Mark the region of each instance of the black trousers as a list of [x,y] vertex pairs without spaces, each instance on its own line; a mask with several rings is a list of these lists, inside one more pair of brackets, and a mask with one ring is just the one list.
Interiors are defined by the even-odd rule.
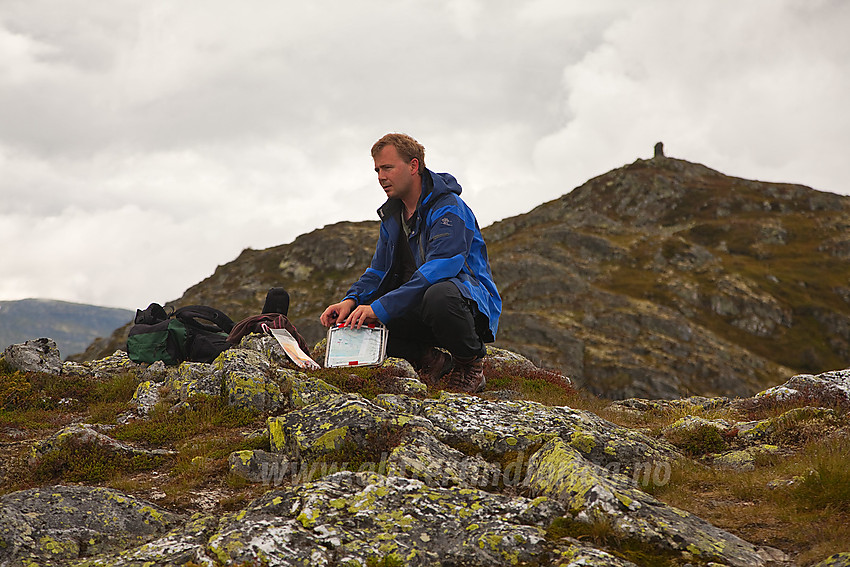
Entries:
[[488,321],[478,310],[476,305],[463,297],[455,284],[449,281],[443,281],[432,285],[427,289],[420,305],[402,316],[391,321],[387,325],[389,332],[387,350],[388,356],[404,358],[416,367],[424,355],[433,347],[438,346],[447,350],[455,357],[468,358],[486,355],[486,349],[478,329],[487,328]]

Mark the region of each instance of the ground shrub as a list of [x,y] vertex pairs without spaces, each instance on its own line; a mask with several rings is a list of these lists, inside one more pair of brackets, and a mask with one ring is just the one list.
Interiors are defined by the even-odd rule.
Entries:
[[83,482],[103,482],[125,472],[134,472],[154,469],[162,465],[164,459],[160,456],[143,454],[131,455],[114,451],[98,443],[70,439],[59,448],[43,456],[32,471],[33,478],[40,482],[56,481]]
[[567,377],[557,371],[538,368],[527,364],[496,362],[490,359],[485,359],[484,372],[487,382],[485,391],[498,390],[513,390],[519,392],[521,398],[539,402],[548,405],[571,405],[579,401],[580,395]]
[[231,407],[221,396],[207,396],[199,395],[189,399],[188,404],[173,411],[169,409],[168,404],[162,403],[157,405],[146,420],[138,420],[116,427],[111,435],[118,439],[160,445],[223,429],[242,427],[253,425],[258,426],[262,425],[263,416],[255,410]]
[[671,432],[667,435],[667,439],[674,445],[678,447],[688,456],[695,457],[716,453],[720,453],[728,449],[729,445],[727,440],[718,428],[710,424],[700,424],[691,429],[685,428],[678,429]]
[[357,393],[368,399],[374,399],[377,395],[385,393],[396,394],[405,392],[403,387],[396,375],[397,371],[389,367],[374,367],[360,366],[362,367],[338,368],[326,368],[316,371],[313,375],[337,387],[344,392]]

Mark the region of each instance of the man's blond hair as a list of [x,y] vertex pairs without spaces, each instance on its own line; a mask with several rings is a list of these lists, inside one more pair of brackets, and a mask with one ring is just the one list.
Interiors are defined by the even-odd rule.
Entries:
[[418,159],[419,167],[418,173],[422,174],[425,170],[425,166],[424,155],[425,151],[424,147],[409,135],[398,133],[388,133],[381,138],[372,146],[371,153],[373,160],[383,148],[389,145],[395,147],[400,157],[408,163],[414,158]]

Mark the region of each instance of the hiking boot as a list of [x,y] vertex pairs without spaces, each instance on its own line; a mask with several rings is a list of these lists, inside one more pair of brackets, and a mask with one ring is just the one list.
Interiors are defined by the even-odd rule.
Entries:
[[484,389],[486,383],[486,379],[483,373],[483,358],[479,357],[465,358],[453,357],[453,367],[447,378],[447,384],[446,389],[450,391],[457,392],[476,393]]
[[452,356],[441,350],[432,347],[422,358],[419,362],[418,374],[420,379],[427,387],[431,388],[437,386],[443,376],[451,370],[452,366]]

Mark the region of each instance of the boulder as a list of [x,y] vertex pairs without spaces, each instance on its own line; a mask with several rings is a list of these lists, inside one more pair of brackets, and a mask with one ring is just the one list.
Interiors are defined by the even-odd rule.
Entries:
[[0,497],[0,565],[55,565],[137,546],[163,534],[181,522],[182,518],[155,505],[108,488],[76,486],[49,486],[11,493]]
[[62,370],[62,363],[57,345],[53,339],[47,338],[34,339],[23,343],[10,345],[5,349],[3,356],[8,364],[19,371],[28,372],[41,372],[51,374],[60,374]]
[[704,561],[714,561],[736,567],[757,567],[775,564],[777,558],[789,565],[790,561],[775,549],[763,550],[691,514],[663,503],[639,489],[632,479],[589,462],[575,449],[559,438],[553,438],[530,458],[525,482],[533,494],[548,496],[564,504],[575,521],[589,524],[603,522],[621,538],[637,540],[667,550],[687,553]]
[[488,455],[514,455],[523,451],[527,456],[553,437],[560,437],[595,463],[621,471],[631,471],[654,461],[674,459],[680,457],[675,448],[667,443],[607,421],[590,412],[563,407],[546,406],[536,402],[522,400],[508,401],[493,401],[471,396],[443,392],[439,398],[423,400],[420,415],[432,423],[438,439],[467,453],[478,452]]
[[366,565],[367,561],[393,557],[402,564],[412,566],[449,564],[475,566],[509,565],[524,562],[550,562],[557,553],[546,540],[546,529],[552,518],[564,512],[561,505],[546,498],[532,499],[499,495],[472,489],[430,487],[418,480],[383,476],[375,473],[342,471],[314,482],[289,488],[269,491],[244,510],[223,518],[219,530],[207,543],[206,554],[223,564],[264,563],[270,565]]

